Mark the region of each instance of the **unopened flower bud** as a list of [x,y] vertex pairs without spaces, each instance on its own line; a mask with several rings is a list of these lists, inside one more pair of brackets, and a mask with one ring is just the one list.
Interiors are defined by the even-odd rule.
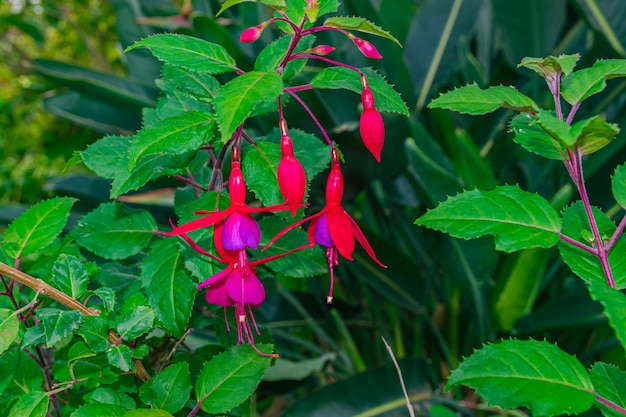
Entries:
[[384,142],[385,130],[382,117],[375,107],[374,98],[370,88],[366,83],[363,88],[362,97],[362,101],[364,109],[361,115],[360,122],[360,131],[362,139],[366,147],[372,154],[379,163]]
[[382,57],[373,44],[367,41],[350,34],[349,37],[354,43],[363,55],[371,59],[382,59]]
[[279,188],[283,197],[290,208],[292,216],[294,217],[303,200],[306,190],[306,175],[304,169],[301,164],[295,156],[293,150],[292,140],[287,133],[286,124],[283,119],[281,123],[282,136],[280,144],[282,157],[278,165],[277,173]]
[[320,45],[308,50],[309,53],[321,56],[324,56],[334,51],[336,48],[332,46],[328,45]]
[[241,33],[240,38],[240,42],[247,43],[254,42],[259,38],[267,24],[268,23],[264,22],[256,26],[250,27],[246,29]]

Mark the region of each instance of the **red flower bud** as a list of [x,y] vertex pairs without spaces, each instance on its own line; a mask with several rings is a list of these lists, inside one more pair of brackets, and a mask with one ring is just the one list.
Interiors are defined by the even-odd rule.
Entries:
[[342,174],[337,150],[334,148],[331,149],[331,170],[327,179],[326,188],[326,203],[330,206],[340,206],[343,197],[344,187],[344,179]]
[[245,205],[246,193],[246,187],[244,177],[241,168],[239,150],[237,147],[233,147],[232,152],[232,164],[228,187],[229,187],[229,194],[232,205]]
[[334,51],[336,48],[332,46],[326,45],[320,45],[313,48],[308,51],[309,53],[318,55],[323,56],[324,56]]
[[363,55],[369,58],[374,59],[382,59],[382,57],[373,44],[360,38],[356,37],[353,35],[349,35],[350,39],[352,40]]
[[303,200],[306,190],[306,175],[304,169],[295,156],[293,150],[292,142],[286,131],[286,123],[281,120],[281,131],[283,132],[280,144],[282,157],[278,165],[277,173],[279,188],[282,195],[290,209],[293,217],[295,215]]
[[240,42],[248,43],[256,41],[260,36],[266,26],[265,22],[255,26],[246,29],[241,33],[240,38]]
[[364,109],[361,115],[360,122],[360,131],[362,139],[366,147],[372,154],[379,163],[384,142],[385,130],[382,117],[376,108],[375,108],[373,95],[368,85],[364,84],[362,95],[362,101]]

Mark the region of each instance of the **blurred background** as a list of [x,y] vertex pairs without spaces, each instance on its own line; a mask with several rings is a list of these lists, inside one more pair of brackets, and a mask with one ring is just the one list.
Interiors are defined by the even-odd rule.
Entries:
[[[580,53],[578,68],[590,66],[597,59],[626,58],[626,2],[619,0],[343,0],[338,15],[360,15],[390,31],[404,47],[382,38],[364,37],[376,46],[385,59],[369,61],[340,33],[321,33],[318,41],[339,46],[330,58],[359,67],[373,67],[393,84],[412,112],[410,117],[384,113],[387,135],[380,166],[362,146],[358,130],[360,100],[355,93],[331,90],[309,91],[302,95],[346,155],[346,204],[388,269],[378,269],[363,252],[339,266],[335,301],[330,309],[324,302],[328,278],[278,279],[257,319],[268,326],[282,356],[294,362],[292,367],[272,367],[257,395],[268,416],[404,415],[400,387],[381,337],[387,339],[400,363],[411,398],[425,414],[473,413],[487,408],[469,392],[444,393],[446,374],[477,346],[511,336],[554,341],[588,365],[599,359],[624,367],[624,352],[583,284],[560,260],[557,250],[532,249],[510,254],[495,253],[491,237],[465,242],[413,225],[415,218],[460,190],[513,184],[546,197],[559,210],[578,198],[560,161],[543,160],[514,144],[507,125],[514,113],[504,110],[474,118],[426,108],[430,99],[459,85],[513,85],[545,107],[553,106],[543,80],[530,70],[517,68],[521,58]],[[86,211],[109,199],[110,182],[95,176],[73,155],[104,134],[132,134],[140,127],[142,107],[155,107],[159,92],[153,81],[160,77],[160,64],[146,49],[123,55],[122,51],[133,42],[156,32],[186,33],[223,45],[244,70],[252,68],[256,54],[278,35],[271,27],[252,45],[237,42],[242,30],[272,16],[264,5],[244,2],[214,18],[221,5],[217,0],[67,0],[59,3],[36,0],[0,1],[0,224],[6,225],[28,206],[54,194],[80,197],[79,209]],[[614,217],[619,212],[611,197],[609,175],[625,158],[623,135],[584,163],[592,203]],[[586,101],[577,118],[600,113],[609,121],[623,124],[626,81],[613,80],[607,90]],[[319,134],[307,115],[295,105],[287,109],[288,125]],[[166,201],[141,201],[159,219],[167,219],[174,210]],[[253,127],[260,136],[273,128],[274,119],[259,118]],[[171,186],[171,179],[160,179],[143,188],[140,193]],[[316,73],[322,65],[311,62],[300,78]],[[321,195],[323,182],[313,184],[314,194]]]

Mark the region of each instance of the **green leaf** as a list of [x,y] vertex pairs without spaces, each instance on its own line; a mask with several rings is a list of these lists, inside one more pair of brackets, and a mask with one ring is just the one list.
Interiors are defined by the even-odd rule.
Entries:
[[17,315],[8,309],[0,309],[0,354],[4,353],[10,346],[18,337],[19,331],[19,321]]
[[85,395],[83,398],[87,404],[97,404],[118,406],[125,410],[131,410],[136,408],[136,403],[129,395],[111,388],[101,388],[96,389]]
[[105,404],[87,404],[80,407],[69,416],[72,417],[121,417],[128,411],[125,409],[117,405]]
[[529,114],[524,113],[514,116],[509,125],[509,132],[514,133],[514,141],[530,152],[534,153],[549,159],[561,160],[565,159],[567,154],[565,146],[561,143],[557,141],[548,134],[536,122],[536,118]]
[[424,226],[447,233],[457,238],[470,239],[490,234],[494,236],[496,249],[507,252],[512,252],[529,247],[550,247],[558,243],[561,224],[558,214],[543,197],[523,191],[516,186],[501,186],[492,191],[470,190],[450,198],[416,220],[416,224]]
[[626,55],[626,43],[624,26],[622,25],[626,16],[626,4],[620,1],[581,0],[578,3],[585,15],[586,22],[593,27],[593,29],[603,36],[613,49],[621,56]]
[[561,84],[561,96],[569,103],[573,105],[581,102],[593,95],[603,91],[606,87],[606,80],[613,78],[626,76],[626,60],[622,59],[611,59],[609,60],[602,60],[596,61],[592,67],[576,71],[563,78]]
[[181,362],[170,366],[157,374],[142,385],[139,390],[139,396],[144,403],[154,408],[162,409],[171,413],[175,413],[181,410],[190,397],[190,393],[192,388],[190,375],[187,363]]
[[124,344],[110,346],[112,347],[107,351],[106,356],[107,359],[110,364],[118,368],[123,372],[135,371],[136,369],[135,365],[132,359],[133,357],[133,350],[128,346]]
[[[593,365],[590,370],[590,377],[596,394],[623,408],[626,408],[626,373],[622,370],[613,365],[599,362]],[[605,417],[621,417],[623,414],[605,405],[596,400],[596,405],[602,412]]]
[[314,373],[322,372],[327,363],[336,360],[337,356],[334,352],[327,352],[316,358],[300,360],[296,362],[285,358],[278,358],[273,366],[267,370],[263,379],[265,381],[282,381],[287,380],[298,381],[303,380]]
[[475,352],[469,357],[464,359],[458,368],[452,372],[447,382],[446,390],[462,384],[472,388],[491,405],[496,405],[508,409],[519,407],[527,407],[533,415],[550,416],[565,414],[577,414],[585,411],[593,405],[594,399],[591,382],[584,367],[576,358],[559,349],[556,345],[543,341],[528,340],[524,341],[506,340],[499,344],[490,344]]
[[611,176],[612,186],[612,192],[615,199],[618,204],[622,207],[626,207],[626,164],[622,164],[617,167],[616,168],[612,177]]
[[620,291],[608,286],[606,282],[602,282],[598,280],[588,281],[588,286],[591,297],[602,305],[604,309],[604,314],[608,319],[609,324],[613,329],[617,338],[623,346],[626,345],[626,322],[623,315],[626,308],[626,295]]
[[34,253],[51,244],[61,233],[67,221],[71,207],[77,200],[73,198],[65,197],[58,197],[38,203],[27,210],[10,224],[4,235],[4,249],[8,255],[15,259]]
[[148,297],[148,303],[167,332],[180,339],[184,333],[189,320],[196,292],[193,282],[187,273],[182,269],[183,263],[180,247],[176,239],[170,239],[160,241],[152,246],[149,253],[144,260],[141,266],[141,276],[142,284]]
[[576,141],[576,136],[573,136],[570,130],[570,126],[564,121],[556,117],[555,112],[539,109],[535,122],[540,125],[542,129],[554,139],[566,146],[570,147],[574,145]]
[[246,2],[259,2],[274,8],[281,10],[286,10],[286,0],[226,0],[222,5],[216,16],[218,16],[226,10],[234,5]]
[[225,48],[220,45],[208,42],[198,38],[180,34],[163,33],[150,36],[135,43],[126,49],[126,52],[143,47],[147,48],[160,60],[169,64],[201,73],[215,74],[236,71],[236,64],[234,60],[228,53]]
[[[386,79],[371,68],[363,68],[362,71],[367,77],[368,82],[374,96],[376,108],[380,111],[395,112],[407,116],[410,114],[408,108],[398,92],[395,91],[392,85],[387,82]],[[343,67],[330,67],[322,70],[312,79],[310,83],[314,88],[337,89],[347,89],[356,93],[362,94],[362,87],[360,77],[358,73]]]
[[84,317],[80,311],[64,311],[52,308],[42,308],[37,310],[36,315],[43,323],[46,339],[47,347],[52,347],[64,338],[71,335],[79,329],[83,323]]
[[150,213],[144,210],[133,210],[120,203],[112,202],[113,203],[102,204],[97,208],[83,217],[76,228],[71,233],[72,237],[82,246],[101,257],[112,260],[123,259],[138,253],[147,245],[157,228],[156,224]]
[[129,311],[121,316],[117,324],[116,329],[119,335],[126,341],[131,341],[149,331],[152,327],[154,321],[155,315],[154,311],[150,308],[146,306],[139,306],[136,308]]
[[175,88],[193,97],[197,100],[204,103],[212,103],[214,98],[218,91],[221,85],[217,79],[209,74],[196,72],[182,69],[178,67],[169,65],[164,65],[162,72],[163,78],[170,81]]
[[[201,403],[201,407],[205,412],[213,414],[224,413],[239,405],[253,393],[271,362],[271,358],[260,355],[248,344],[233,346],[228,350],[212,358],[203,368],[196,382],[196,392],[197,400]],[[272,351],[272,345],[261,344],[256,347],[263,352],[268,352]]]
[[[266,46],[258,55],[254,65],[255,71],[268,72],[276,70],[282,61],[292,40],[292,36],[283,36]],[[288,80],[302,70],[307,63],[307,59],[296,59],[287,63],[282,73],[283,80]],[[311,48],[315,40],[315,36],[309,35],[302,38],[294,49],[294,53],[300,52]]]
[[136,409],[138,410],[133,410],[126,413],[121,417],[174,417],[166,411],[162,410],[154,409]]
[[509,108],[517,111],[526,112],[538,112],[538,107],[535,102],[528,97],[521,93],[513,87],[499,86],[489,87],[483,91],[477,84],[473,83],[442,94],[438,97],[430,102],[428,108],[442,108],[473,115],[480,115],[492,112],[500,108]]
[[82,261],[73,255],[61,254],[57,259],[52,267],[52,280],[61,291],[75,299],[80,300],[86,292],[89,278],[86,268]]
[[35,391],[26,394],[19,397],[18,401],[12,407],[8,417],[45,417],[48,409],[48,405],[49,397],[44,391]]
[[24,333],[21,339],[20,344],[21,349],[29,349],[32,347],[45,343],[45,332],[42,324],[37,325],[29,327]]
[[619,132],[618,126],[612,123],[608,123],[602,118],[594,115],[593,117],[580,121],[572,125],[571,132],[583,155],[587,155],[597,151],[608,145],[616,136]]
[[100,353],[107,351],[109,349],[110,343],[108,339],[109,321],[99,316],[86,316],[84,319],[84,324],[77,332],[85,341],[86,343],[93,352]]
[[[563,260],[575,274],[588,283],[594,281],[605,283],[606,279],[599,259],[595,256],[566,242],[560,241],[558,247]],[[562,234],[588,246],[592,243],[586,238],[592,235],[585,209],[581,200],[564,210]],[[617,241],[609,254],[609,261],[617,289],[626,289],[626,257],[622,255],[626,252],[626,239],[622,236]],[[592,212],[597,224],[601,238],[607,240],[613,234],[616,229],[615,223],[598,208],[592,207]]]
[[261,102],[272,101],[282,93],[283,87],[282,77],[276,72],[265,73],[256,71],[252,71],[239,76],[227,83],[220,90],[215,99],[215,108],[217,120],[222,133],[222,141],[226,142],[239,125],[249,116],[257,105]]
[[131,140],[129,152],[130,167],[133,168],[143,157],[153,154],[160,154],[179,155],[187,152],[196,151],[205,143],[211,140],[215,127],[215,122],[212,115],[208,113],[189,111],[177,116],[169,117],[139,131],[135,137]]
[[394,41],[398,46],[402,46],[400,42],[395,37],[385,30],[375,24],[360,17],[331,17],[325,21],[323,26],[357,31],[382,37]]
[[571,73],[576,65],[576,64],[580,58],[579,54],[566,55],[562,54],[557,57],[551,56],[546,58],[524,57],[518,67],[524,67],[532,70],[541,75],[544,79],[549,78],[554,79],[559,76],[563,75],[565,76]]
[[106,312],[112,312],[116,304],[116,296],[115,292],[112,288],[106,287],[101,287],[94,290],[93,293],[95,295],[101,300],[104,308]]
[[69,349],[67,354],[67,358],[68,362],[72,362],[78,360],[93,357],[94,353],[90,350],[86,344],[80,341],[72,344]]

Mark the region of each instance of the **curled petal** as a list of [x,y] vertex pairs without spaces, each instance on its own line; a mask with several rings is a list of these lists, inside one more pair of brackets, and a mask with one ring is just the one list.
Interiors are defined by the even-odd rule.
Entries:
[[246,248],[257,249],[260,242],[260,229],[256,221],[248,215],[234,211],[224,222],[222,228],[222,244],[224,249],[234,251],[242,250]]
[[232,263],[227,268],[220,272],[208,278],[199,284],[196,289],[200,290],[208,286],[215,285],[224,284],[228,275],[232,273],[234,268]]
[[336,247],[338,252],[346,259],[351,260],[355,245],[354,240],[354,236],[351,219],[347,212],[340,206],[329,207],[327,215],[328,230],[334,247]]
[[386,265],[379,261],[374,252],[371,246],[367,240],[364,234],[354,219],[350,218],[352,224],[355,237],[358,242],[364,249],[369,256],[381,267],[386,268]]
[[241,268],[236,268],[226,281],[226,289],[229,297],[235,301],[236,303],[257,305],[263,302],[265,298],[265,291],[263,285],[254,273],[248,268],[245,267]]
[[168,236],[173,236],[185,234],[197,230],[211,226],[222,220],[232,212],[232,208],[230,206],[227,210],[215,212],[205,217],[203,217],[173,228],[172,232],[164,232],[163,235]]

